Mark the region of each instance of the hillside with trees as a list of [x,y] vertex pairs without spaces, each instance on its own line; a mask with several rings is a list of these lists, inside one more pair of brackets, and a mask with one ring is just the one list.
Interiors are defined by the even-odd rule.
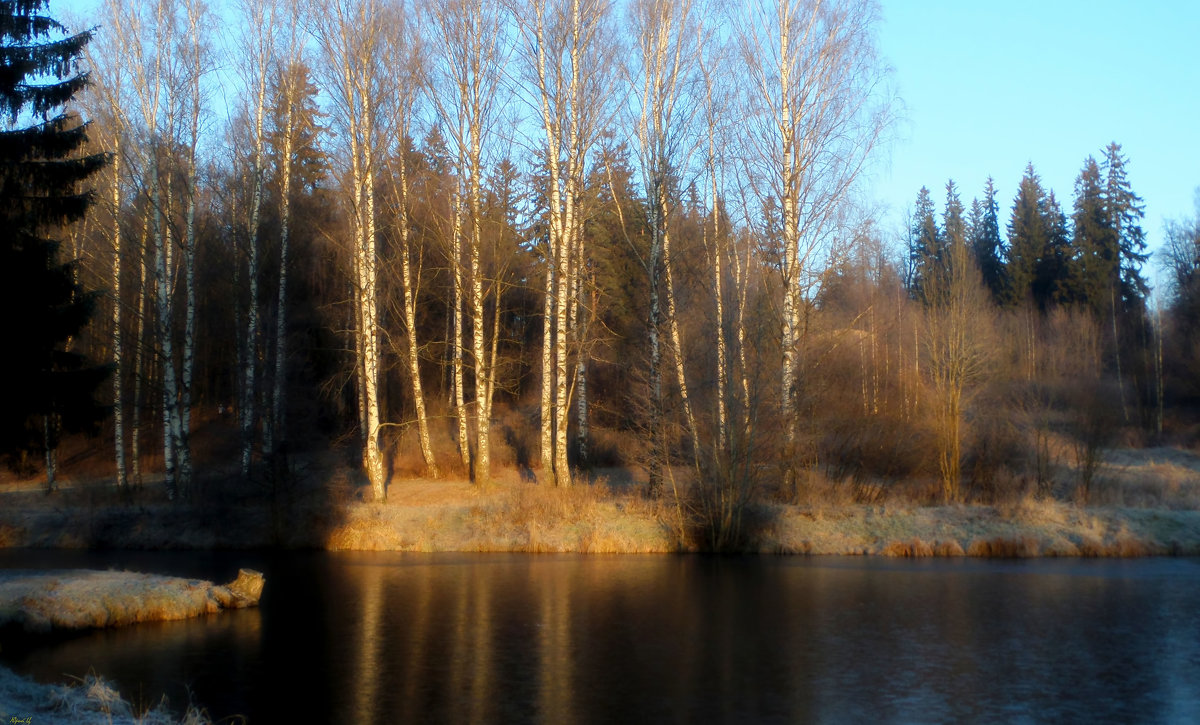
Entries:
[[[1029,164],[1010,204],[990,178],[976,196],[954,182],[918,192],[905,228],[895,233],[863,199],[868,171],[884,153],[899,109],[875,36],[878,8],[867,0],[753,2],[733,10],[695,0],[239,0],[221,7],[196,0],[106,0],[81,35],[8,2],[0,89],[8,124],[0,139],[4,227],[0,312],[10,333],[9,388],[0,444],[12,469],[53,483],[62,436],[93,428],[74,448],[87,463],[76,476],[113,480],[125,501],[163,494],[174,501],[274,500],[322,460],[378,502],[414,480],[467,480],[482,489],[513,479],[561,488],[627,476],[648,500],[672,501],[706,524],[711,548],[736,547],[748,510],[773,504],[994,503],[1034,497],[1079,503],[1123,503],[1104,464],[1113,449],[1196,445],[1200,336],[1200,220],[1173,223],[1160,260],[1150,261],[1135,162],[1115,142],[1085,158],[1069,198],[1056,197]],[[1161,263],[1171,286],[1150,295],[1148,265]]]

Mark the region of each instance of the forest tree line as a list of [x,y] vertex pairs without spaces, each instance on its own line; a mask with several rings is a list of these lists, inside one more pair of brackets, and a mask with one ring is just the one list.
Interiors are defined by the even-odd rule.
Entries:
[[1083,165],[1069,215],[1029,167],[1005,224],[992,182],[967,209],[951,181],[941,213],[923,188],[903,239],[894,239],[855,201],[896,109],[874,35],[878,9],[866,0],[755,2],[730,11],[690,0],[367,0],[240,0],[222,18],[200,0],[105,0],[84,60],[90,85],[74,104],[95,152],[107,154],[86,219],[63,230],[66,255],[79,260],[82,287],[103,292],[89,326],[74,344],[112,371],[102,396],[112,408],[106,425],[120,486],[137,485],[147,459],[161,466],[171,495],[194,494],[193,431],[233,415],[239,470],[249,479],[308,449],[350,440],[374,497],[383,498],[388,468],[402,458],[418,476],[466,475],[485,486],[497,466],[513,465],[563,487],[589,466],[641,465],[655,495],[678,476],[702,484],[712,511],[732,512],[763,487],[793,497],[818,480],[844,483],[866,502],[896,482],[933,481],[933,496],[953,501],[1023,487],[1062,492],[1050,461],[1053,441],[1071,441],[1081,476],[1069,488],[1086,496],[1099,451],[1122,435],[1162,436],[1195,407],[1198,222],[1172,225],[1167,257],[1175,286],[1168,309],[1148,308],[1142,209],[1116,143]]

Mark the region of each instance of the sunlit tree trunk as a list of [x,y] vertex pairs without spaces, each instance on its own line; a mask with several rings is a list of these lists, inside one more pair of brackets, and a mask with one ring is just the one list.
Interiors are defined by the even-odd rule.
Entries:
[[187,33],[183,50],[188,96],[185,101],[188,117],[185,167],[187,200],[183,246],[183,260],[185,279],[185,321],[181,367],[180,401],[175,435],[178,447],[180,491],[185,495],[190,495],[192,486],[192,469],[190,439],[192,395],[194,379],[196,324],[196,285],[195,272],[196,244],[195,221],[198,191],[198,175],[197,153],[200,140],[202,105],[202,81],[207,69],[205,27],[209,19],[205,6],[198,0],[189,0],[186,4]]
[[[437,34],[435,46],[442,50],[430,76],[431,97],[451,134],[451,139],[456,147],[457,185],[460,196],[465,196],[469,217],[466,254],[467,260],[467,308],[471,316],[471,347],[475,420],[473,480],[486,487],[490,478],[490,424],[493,382],[487,335],[485,273],[482,256],[483,201],[482,194],[483,157],[488,134],[493,124],[494,106],[501,83],[503,22],[499,3],[494,0],[437,0],[426,6]],[[455,266],[462,261],[456,255]]]
[[384,58],[390,51],[385,34],[403,27],[403,16],[394,5],[380,2],[353,3],[348,0],[323,0],[315,10],[317,40],[324,57],[327,87],[345,131],[345,154],[348,158],[352,232],[356,361],[355,370],[363,448],[363,464],[373,498],[381,501],[385,497],[383,461],[379,443],[381,424],[379,393],[380,352],[377,292],[377,252],[376,245],[375,174],[380,142],[385,132],[375,103],[391,97],[384,87],[389,78],[384,71]]
[[817,266],[827,258],[836,238],[839,211],[889,119],[889,102],[881,83],[886,70],[876,59],[871,28],[876,8],[867,0],[759,0],[748,4],[734,18],[733,36],[744,72],[745,123],[740,124],[746,176],[762,209],[778,207],[777,217],[762,220],[765,242],[777,249],[781,256],[780,387],[785,482],[793,487],[797,479],[799,421],[797,367],[805,299],[814,297],[823,278]]
[[[670,248],[670,223],[676,200],[669,197],[671,174],[681,173],[689,163],[691,123],[698,105],[687,94],[698,58],[700,36],[690,1],[639,0],[631,5],[636,71],[629,76],[636,91],[638,110],[636,133],[650,223],[650,250],[645,264],[649,283],[649,313],[647,322],[650,365],[648,373],[650,393],[648,426],[653,443],[650,456],[649,489],[656,495],[661,487],[663,468],[669,456],[664,439],[661,335],[664,322],[673,353],[674,370],[693,454],[699,450],[698,430],[686,377],[684,353],[679,334]],[[666,317],[661,307],[665,297]]]
[[461,193],[456,189],[454,201],[454,215],[451,250],[451,272],[453,276],[453,337],[452,341],[453,381],[452,402],[457,424],[458,449],[464,470],[469,474],[471,469],[471,451],[469,431],[469,423],[465,403],[463,344],[464,328],[463,320],[462,247],[462,232],[464,212]]
[[130,437],[130,472],[133,485],[140,487],[142,483],[141,452],[141,427],[145,362],[146,302],[150,292],[148,287],[149,279],[147,259],[149,244],[150,212],[147,212],[142,221],[142,231],[138,247],[139,277],[133,370],[132,415]]
[[280,183],[279,215],[280,219],[280,252],[274,340],[274,364],[270,420],[264,440],[264,452],[269,456],[274,456],[277,447],[286,444],[287,436],[286,408],[283,401],[284,386],[286,379],[286,349],[287,301],[290,233],[291,227],[291,198],[292,164],[297,126],[296,120],[301,78],[293,71],[297,67],[294,63],[289,66],[282,91],[285,108],[283,116],[282,145],[279,167]]
[[162,398],[164,465],[166,490],[169,498],[174,498],[178,492],[176,461],[177,442],[175,433],[176,429],[178,390],[175,373],[171,326],[172,312],[169,271],[170,241],[166,232],[163,210],[163,198],[159,182],[159,164],[157,150],[151,149],[155,157],[151,161],[150,183],[152,198],[153,229],[155,242],[155,270],[154,277],[156,296],[157,349],[162,381]]
[[554,329],[553,320],[554,282],[554,267],[551,261],[553,253],[552,242],[548,242],[546,248],[545,289],[543,301],[543,321],[541,363],[542,370],[540,408],[540,452],[542,469],[545,474],[552,474],[554,469],[553,444],[554,437],[553,398],[554,375],[553,371]]
[[408,218],[409,196],[407,149],[407,110],[402,110],[403,117],[397,134],[402,144],[398,164],[399,185],[398,194],[400,207],[399,220],[401,279],[403,298],[403,313],[407,346],[407,359],[417,421],[419,442],[427,474],[433,478],[438,478],[440,474],[432,447],[424,394],[420,374],[416,314],[417,287],[418,281],[413,273],[411,259],[411,235]]
[[[243,404],[240,408],[241,452],[241,469],[243,478],[250,474],[255,438],[255,424],[259,417],[257,390],[260,328],[259,309],[259,285],[261,214],[266,180],[265,127],[268,76],[275,58],[272,46],[275,27],[275,8],[268,0],[243,0],[241,7],[243,34],[240,44],[245,66],[243,70],[250,96],[247,100],[251,142],[250,197],[247,224],[246,275],[249,297],[246,321],[245,339],[246,355],[241,379]],[[268,418],[262,429],[264,452],[273,449],[272,419]],[[286,273],[281,271],[281,288]],[[282,319],[282,309],[277,318]]]
[[[543,381],[542,460],[552,462],[554,479],[560,487],[571,483],[567,452],[571,376],[568,370],[569,347],[573,338],[568,323],[573,282],[569,259],[573,241],[579,238],[581,218],[576,210],[583,186],[587,158],[598,137],[605,104],[611,102],[614,41],[609,35],[608,17],[612,7],[604,0],[509,0],[519,39],[518,51],[530,81],[531,103],[539,115],[543,134],[548,220],[546,325],[551,328],[543,336],[553,349],[552,357],[543,353]],[[544,445],[552,434],[554,455],[548,457]],[[546,407],[553,407],[552,424],[545,415]],[[551,387],[553,392],[553,406],[545,405]]]
[[121,278],[122,271],[121,218],[122,208],[121,175],[122,133],[119,127],[114,132],[112,159],[112,188],[111,192],[112,214],[111,246],[113,255],[111,278],[113,305],[112,317],[113,331],[112,347],[113,371],[113,395],[114,449],[118,486],[123,489],[129,488],[126,463],[124,413],[125,402],[123,394],[125,372],[122,339],[122,295]]

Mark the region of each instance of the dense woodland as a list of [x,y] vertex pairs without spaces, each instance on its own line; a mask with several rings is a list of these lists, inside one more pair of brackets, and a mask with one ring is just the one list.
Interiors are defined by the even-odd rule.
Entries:
[[[56,444],[64,432],[91,429],[109,452],[122,488],[161,474],[172,497],[193,497],[204,465],[261,482],[317,449],[343,451],[379,499],[406,476],[468,476],[481,486],[506,467],[546,485],[568,486],[580,472],[619,465],[646,471],[650,495],[687,480],[719,517],[761,494],[793,499],[815,485],[846,486],[864,503],[904,486],[921,500],[989,500],[1015,492],[1089,498],[1105,447],[1194,440],[1200,321],[1200,216],[1171,225],[1161,259],[1149,260],[1135,168],[1117,144],[1088,150],[1069,201],[1061,202],[1029,165],[1014,200],[998,199],[991,180],[969,204],[953,180],[937,196],[921,188],[905,229],[896,234],[862,203],[866,170],[884,152],[897,106],[873,38],[877,8],[866,0],[761,0],[728,10],[696,0],[240,0],[217,8],[196,0],[106,0],[90,34],[74,35],[48,27],[14,42],[74,44],[49,74],[73,86],[53,104],[58,131],[87,134],[67,155],[89,168],[59,182],[91,207],[36,222],[61,278],[60,298],[92,313],[50,337],[36,320],[32,278],[7,280],[4,316],[33,322],[8,337],[13,352],[45,346],[73,357],[75,388],[16,383],[30,400],[9,412],[4,440],[11,464],[54,478]],[[10,104],[7,135],[46,125],[46,109]],[[228,440],[194,463],[193,434],[207,426]],[[1146,266],[1161,263],[1171,284],[1150,300]],[[8,228],[20,227],[10,189],[29,164],[5,176]],[[41,2],[3,2],[9,17],[40,8]],[[4,168],[16,169],[6,135]]]

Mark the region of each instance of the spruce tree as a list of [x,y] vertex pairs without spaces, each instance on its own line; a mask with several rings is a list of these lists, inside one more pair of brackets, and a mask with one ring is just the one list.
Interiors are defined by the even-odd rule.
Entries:
[[1009,247],[1006,271],[1009,281],[1008,303],[1016,305],[1028,299],[1043,310],[1052,303],[1061,301],[1066,293],[1067,267],[1070,249],[1066,218],[1052,191],[1044,190],[1033,166],[1029,164],[1020,184],[1008,227]]
[[958,250],[958,246],[967,246],[967,226],[963,215],[964,209],[955,183],[951,178],[946,185],[946,198],[941,231],[938,237],[937,258],[937,265],[930,270],[930,281],[934,281],[936,274],[936,285],[941,291],[948,287],[951,274],[951,259]]
[[1126,311],[1134,312],[1142,310],[1149,291],[1147,283],[1140,273],[1140,269],[1147,259],[1145,236],[1140,223],[1144,217],[1144,205],[1140,196],[1133,192],[1125,170],[1126,161],[1121,152],[1121,146],[1113,141],[1105,150],[1104,170],[1106,175],[1104,194],[1108,224],[1114,236],[1117,249],[1119,283],[1118,298]]
[[978,218],[971,224],[970,235],[973,253],[984,283],[990,292],[994,301],[998,303],[1002,301],[1007,283],[1003,261],[1003,242],[999,228],[997,195],[992,177],[988,177],[985,185],[983,202],[979,202],[978,212],[973,212]]
[[1089,307],[1098,312],[1106,312],[1109,307],[1109,290],[1116,279],[1119,251],[1116,238],[1110,225],[1105,207],[1104,191],[1100,168],[1094,157],[1088,156],[1075,183],[1075,196],[1072,216],[1074,253],[1071,262],[1072,301]]
[[927,187],[922,187],[919,191],[909,230],[909,291],[916,298],[921,298],[923,289],[928,279],[936,273],[941,257],[939,252],[940,236],[935,217],[935,206]]
[[1044,195],[1040,180],[1030,163],[1018,187],[1007,229],[1009,240],[1006,268],[1006,275],[1009,280],[1008,299],[1009,304],[1018,305],[1028,300],[1038,302],[1035,286],[1038,274],[1038,263],[1048,243],[1048,236],[1042,211]]
[[84,217],[92,198],[82,185],[105,161],[103,154],[85,154],[86,125],[64,108],[88,81],[76,68],[91,32],[69,34],[61,24],[44,14],[46,0],[0,0],[0,111],[5,116],[0,135],[0,309],[8,354],[4,355],[3,398],[0,415],[0,449],[27,468],[31,451],[45,449],[48,484],[53,488],[55,452],[60,432],[92,428],[105,412],[92,397],[108,371],[90,365],[73,344],[89,320],[96,295],[84,292],[77,280],[76,262],[61,262],[58,237],[68,225]]

